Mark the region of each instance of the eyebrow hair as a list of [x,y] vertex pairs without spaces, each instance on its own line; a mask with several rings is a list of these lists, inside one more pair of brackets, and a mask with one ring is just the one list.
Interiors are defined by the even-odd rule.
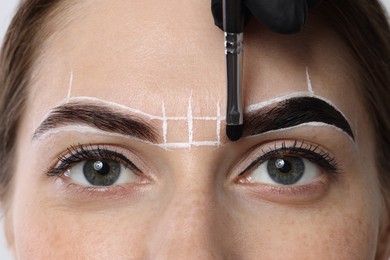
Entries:
[[277,103],[277,105],[267,109],[263,108],[253,112],[249,113],[244,121],[244,134],[249,136],[300,125],[305,123],[316,122],[320,122],[334,126],[344,131],[354,139],[353,132],[350,125],[347,120],[340,111],[338,111],[335,107],[321,99],[314,97],[294,97]]
[[77,102],[60,105],[54,109],[35,131],[33,135],[33,139],[39,138],[41,136],[46,132],[52,129],[72,124],[81,124],[93,127],[104,131],[126,135],[135,137],[149,142],[156,143],[159,137],[155,128],[143,120],[135,116],[116,111],[105,105],[86,104]]

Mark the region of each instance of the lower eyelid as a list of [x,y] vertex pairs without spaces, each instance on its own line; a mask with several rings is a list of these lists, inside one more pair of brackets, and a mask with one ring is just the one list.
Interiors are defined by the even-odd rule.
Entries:
[[[85,202],[84,206],[87,207],[91,206],[93,208],[97,205],[107,205],[100,209],[106,210],[106,206],[112,206],[113,203],[123,203],[124,201],[128,202],[130,198],[130,200],[136,200],[140,194],[148,191],[151,189],[150,182],[141,183],[134,185],[126,185],[104,186],[84,186],[64,180],[63,178],[59,178],[55,180],[57,181],[59,187],[58,191],[62,199],[63,198],[67,198],[71,201],[80,202]],[[77,208],[79,205],[77,203]]]
[[[313,203],[323,197],[329,189],[331,182],[329,176],[325,174],[316,179],[310,182],[303,185],[294,185],[290,186],[274,185],[264,184],[260,185],[256,183],[246,183],[243,185],[237,185],[238,190],[252,198],[256,201],[267,201],[276,203],[281,204],[291,204],[304,205],[308,203]],[[242,184],[244,183],[236,182],[238,184]]]

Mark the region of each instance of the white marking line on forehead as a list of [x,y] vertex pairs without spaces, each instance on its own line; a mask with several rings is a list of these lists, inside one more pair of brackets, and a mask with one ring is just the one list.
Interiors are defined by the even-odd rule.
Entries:
[[[166,109],[163,101],[161,105],[162,111],[162,116],[151,115],[140,110],[131,108],[117,103],[103,100],[93,97],[87,97],[83,96],[79,97],[71,97],[71,94],[74,77],[72,70],[70,74],[68,96],[65,103],[72,102],[85,101],[101,103],[105,103],[106,105],[118,108],[122,110],[130,112],[133,114],[140,115],[150,120],[162,120],[163,138],[163,143],[156,145],[165,148],[189,148],[192,146],[221,146],[221,122],[227,118],[221,116],[221,110],[219,101],[216,106],[217,112],[217,116],[199,117],[193,116],[192,101],[192,95],[190,95],[186,116],[176,117],[170,117],[166,115]],[[281,96],[246,107],[245,112],[252,112],[269,105],[275,104],[284,100],[297,97],[315,97],[324,101],[336,108],[342,115],[343,113],[328,100],[314,94],[312,83],[310,77],[310,70],[308,65],[306,68],[307,91],[303,92],[298,92],[287,95]],[[212,121],[216,122],[216,141],[204,141],[198,142],[193,140],[193,136],[194,132],[193,128],[194,120]],[[169,143],[167,139],[168,131],[168,120],[177,121],[187,121],[188,138],[187,142],[181,142]],[[119,136],[124,137],[123,135],[113,133],[112,136]],[[106,132],[96,129],[95,132],[106,133]],[[86,129],[85,128],[75,126],[78,129]],[[66,127],[56,128],[59,129],[66,129]],[[55,132],[51,131],[48,131],[49,134]],[[40,139],[47,135],[45,133]],[[138,138],[131,137],[133,140]]]
[[79,96],[81,97],[71,97],[69,101],[70,102],[74,102],[87,101],[91,102],[102,103],[106,105],[126,111],[131,112],[129,113],[140,115],[148,119],[153,120],[163,120],[163,116],[155,116],[144,112],[140,110],[131,108],[114,102],[108,101],[93,97]]
[[[82,133],[86,136],[95,135],[102,135],[110,137],[125,139],[130,141],[134,141],[157,147],[164,149],[182,149],[194,147],[220,147],[225,145],[218,142],[210,141],[202,141],[189,143],[183,142],[170,143],[162,144],[156,144],[134,137],[117,133],[113,133],[94,128],[89,126],[79,125],[74,125],[70,126],[64,126],[49,130],[42,135],[38,138],[33,141],[33,145],[37,144],[39,140],[43,140],[61,133],[72,132]],[[260,134],[241,138],[244,140],[247,140],[274,133],[276,133],[303,127],[311,126],[318,127],[324,127],[331,128],[347,136],[351,142],[355,144],[351,136],[347,135],[344,131],[335,126],[320,122],[311,122],[303,124],[282,129],[275,130]]]
[[218,100],[217,107],[217,120],[216,124],[217,123],[216,127],[217,141],[218,145],[220,145],[221,127],[221,117],[220,104]]
[[[170,117],[166,116],[166,110],[164,102],[161,104],[162,110],[162,116],[157,116],[149,114],[139,110],[130,108],[124,105],[119,104],[114,102],[108,101],[93,97],[79,96],[81,97],[72,97],[64,103],[85,101],[98,103],[102,103],[108,106],[115,107],[121,110],[127,111],[133,114],[142,116],[150,120],[162,120],[163,136],[163,143],[157,145],[165,148],[185,148],[191,147],[191,145],[199,147],[200,146],[220,146],[220,129],[221,121],[226,119],[220,115],[220,105],[218,101],[217,108],[217,116],[211,117],[194,117],[192,109],[192,99],[190,97],[187,112],[187,117]],[[217,140],[209,141],[193,141],[193,120],[206,121],[216,121],[217,135]],[[188,127],[188,142],[181,142],[169,143],[167,139],[168,129],[168,120],[177,121],[187,121]],[[41,140],[48,136],[45,132],[38,140]],[[50,129],[47,133],[56,133],[57,131],[52,132]],[[66,127],[55,128],[58,129],[62,129],[66,130]],[[50,111],[45,117],[45,119],[50,115]],[[77,127],[77,129],[82,129],[79,127]]]
[[163,121],[162,119],[163,123],[162,125],[163,129],[163,140],[165,146],[167,142],[167,129],[168,127],[166,115],[166,110],[164,102],[162,102],[162,109]]
[[306,68],[306,77],[308,90],[311,95],[315,95],[312,84],[310,76],[310,69],[308,65]]
[[71,71],[70,74],[68,89],[67,97],[66,101],[68,102],[71,97],[72,90],[74,77],[73,71]]
[[266,134],[271,134],[285,131],[290,130],[296,129],[302,127],[308,127],[306,126],[313,127],[319,127],[330,128],[346,136],[351,142],[351,143],[357,147],[355,141],[351,136],[341,129],[339,127],[322,122],[308,122],[306,123],[300,124],[298,125],[270,131],[263,133],[255,135],[249,136],[244,137],[243,139],[250,139],[255,138],[259,136],[262,136]]
[[69,132],[76,132],[86,134],[94,134],[107,136],[111,137],[115,137],[124,138],[130,140],[134,140],[148,144],[154,145],[156,145],[152,143],[132,136],[124,135],[119,133],[115,133],[109,132],[85,125],[72,125],[70,126],[63,126],[51,129],[47,131],[43,134],[34,140],[33,143],[40,141],[60,133]]
[[[149,114],[140,110],[131,108],[124,105],[109,101],[104,100],[94,97],[81,96],[79,97],[71,97],[68,102],[64,102],[67,103],[72,102],[87,101],[91,102],[104,103],[105,105],[115,107],[122,110],[130,112],[130,113],[139,115],[151,120],[159,120],[163,121],[165,118],[165,120],[170,121],[187,121],[189,117],[171,117],[167,116],[164,118],[164,116],[158,116]],[[217,117],[193,117],[193,120],[214,121],[218,119]],[[221,120],[225,120],[225,117],[221,117]],[[50,113],[46,114],[49,115]]]
[[174,148],[189,148],[192,146],[198,147],[207,146],[219,146],[220,144],[215,141],[202,141],[189,143],[187,142],[183,142],[155,144],[138,138],[118,133],[114,133],[94,128],[95,127],[80,125],[74,125],[70,126],[64,126],[52,129],[46,132],[33,141],[33,144],[36,144],[38,141],[43,140],[61,133],[71,132],[75,132],[85,134],[90,134],[84,136],[88,136],[91,134],[108,136],[109,137],[113,137],[130,140],[131,141],[135,141],[158,147],[165,149]]
[[[259,103],[250,105],[245,108],[245,112],[248,113],[253,112],[267,106],[275,104],[288,99],[299,97],[309,97],[313,96],[311,95],[307,92],[297,92],[290,94],[276,97]],[[324,99],[322,98],[321,98],[319,99]]]
[[188,143],[191,145],[193,141],[193,120],[192,103],[192,96],[190,96],[188,106],[187,116],[188,128]]
[[155,145],[166,149],[174,149],[172,148],[181,149],[195,147],[211,147],[220,146],[220,145],[218,142],[214,141],[197,141],[199,142],[185,143],[186,142],[180,143],[181,142],[175,143],[168,143],[165,145],[164,145],[159,144]]
[[307,91],[297,92],[291,94],[280,96],[255,104],[249,105],[249,106],[245,108],[245,112],[249,113],[262,108],[266,106],[274,104],[282,101],[288,99],[298,97],[316,97],[326,102],[334,107],[335,107],[331,102],[322,97],[318,96],[315,95],[310,75],[310,67],[308,66],[307,65],[306,70]]
[[[52,129],[46,132],[36,139],[32,140],[35,144],[38,140],[43,140],[53,135],[64,132],[77,132],[95,134],[99,134],[107,136],[124,138],[130,140],[134,140],[151,145],[166,149],[179,148],[177,149],[186,148],[190,148],[191,146],[198,147],[215,147],[224,146],[220,142],[220,136],[221,135],[217,135],[217,141],[203,141],[181,142],[169,143],[165,141],[161,144],[155,144],[138,138],[117,133],[113,133],[101,130],[95,128],[90,126],[80,125],[74,125],[70,126],[64,126]],[[324,126],[331,127],[346,135],[345,132],[334,126],[319,122],[311,122],[309,123],[305,123],[300,125],[268,132],[260,134],[254,136],[258,136],[275,132],[279,132],[299,127],[306,126]],[[220,125],[221,121],[217,119],[217,128],[218,134],[220,134]],[[217,108],[217,118],[219,118],[220,112],[219,102]],[[163,111],[166,109],[163,102],[162,107]],[[352,136],[347,135],[351,140],[353,142]],[[245,137],[242,139],[253,138],[251,137]],[[163,124],[164,126],[164,119]]]

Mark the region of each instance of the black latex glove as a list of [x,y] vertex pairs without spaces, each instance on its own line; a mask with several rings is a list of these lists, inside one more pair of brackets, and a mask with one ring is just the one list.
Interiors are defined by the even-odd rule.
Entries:
[[[247,23],[252,15],[260,22],[273,31],[278,33],[287,34],[293,33],[301,31],[306,21],[308,9],[316,6],[323,0],[244,0],[245,10],[245,20]],[[222,6],[222,0],[211,0],[211,8],[215,23],[219,28],[223,29]]]

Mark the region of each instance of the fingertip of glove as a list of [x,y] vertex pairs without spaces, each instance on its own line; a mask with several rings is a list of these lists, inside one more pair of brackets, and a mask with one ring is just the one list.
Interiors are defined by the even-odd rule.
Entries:
[[323,0],[308,0],[307,3],[308,3],[308,7],[310,8],[314,8],[318,6],[322,1]]
[[282,34],[291,34],[299,32],[303,29],[306,19],[308,12],[308,6],[306,0],[301,0],[298,2],[293,2],[278,0],[273,1],[275,2],[269,2],[253,0],[249,0],[245,2],[247,7],[251,12],[256,19],[267,27],[274,32]]
[[[222,0],[212,0],[211,3],[211,10],[214,21],[214,24],[222,30],[223,30],[223,11]],[[244,5],[244,23],[245,25],[249,23],[251,16],[251,14],[249,10]]]
[[213,16],[214,22],[214,24],[222,30],[223,30],[223,22],[222,5],[222,1],[220,0],[212,0],[211,3],[211,11]]

